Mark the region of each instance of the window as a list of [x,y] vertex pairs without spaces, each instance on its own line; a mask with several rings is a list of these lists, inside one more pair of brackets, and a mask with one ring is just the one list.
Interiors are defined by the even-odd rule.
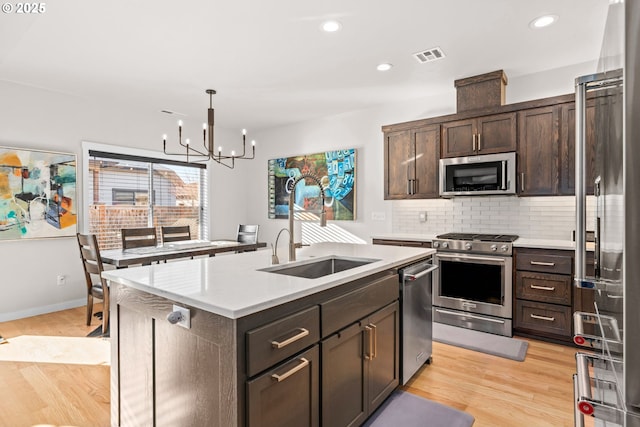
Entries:
[[156,227],[160,237],[160,226],[190,225],[192,238],[207,238],[206,197],[207,170],[206,165],[185,163],[167,159],[160,159],[135,155],[114,153],[89,149],[85,195],[88,232],[96,235],[101,249],[121,248],[121,228]]

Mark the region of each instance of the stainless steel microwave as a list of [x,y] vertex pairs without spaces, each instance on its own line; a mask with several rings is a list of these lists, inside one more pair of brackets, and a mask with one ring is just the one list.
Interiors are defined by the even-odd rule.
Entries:
[[504,153],[463,157],[440,159],[439,168],[439,176],[440,182],[439,189],[441,197],[485,195],[516,195],[516,152]]

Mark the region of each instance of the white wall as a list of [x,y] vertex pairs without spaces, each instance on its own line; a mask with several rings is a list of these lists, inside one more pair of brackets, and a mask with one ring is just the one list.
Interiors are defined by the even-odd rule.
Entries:
[[[177,133],[176,120],[155,111],[128,111],[126,106],[104,106],[100,101],[0,81],[0,146],[24,148],[76,153],[78,161],[78,202],[81,207],[82,181],[82,141],[155,151],[161,150],[161,134],[166,133],[173,139]],[[42,240],[18,241],[0,241],[0,322],[80,305],[86,302],[84,278],[75,237]],[[243,221],[246,209],[243,201],[234,196],[242,186],[234,172],[220,166],[212,166],[211,171],[210,201],[215,202],[211,217],[211,237],[234,237],[237,223]],[[56,275],[66,275],[66,285],[56,285]],[[227,132],[216,128],[216,138],[227,139]],[[228,147],[238,149],[234,141],[241,141],[237,134],[229,141]],[[223,202],[228,207],[219,210]],[[201,128],[198,123],[196,130],[199,134]],[[203,106],[203,118],[207,107]]]
[[[285,220],[267,220],[267,159],[351,147],[357,148],[357,218],[354,222],[340,221],[336,224],[368,241],[372,234],[392,232],[392,202],[383,200],[383,155],[381,126],[455,112],[455,93],[452,82],[450,91],[395,105],[389,105],[264,131],[250,136],[258,141],[256,160],[239,162],[233,171],[215,164],[210,169],[211,238],[234,237],[238,222],[260,224],[260,241],[273,242],[279,229],[287,225]],[[81,160],[81,141],[86,141],[151,150],[160,150],[160,134],[167,133],[171,139],[175,134],[175,120],[154,111],[129,111],[122,105],[113,106],[103,105],[100,101],[0,81],[0,145],[76,153]],[[77,245],[74,237],[47,240],[0,242],[0,322],[83,304],[86,295]],[[573,92],[573,77],[595,71],[595,64],[589,63],[533,75],[510,79],[507,88],[507,99],[509,103]],[[216,128],[216,138],[226,148],[239,150],[237,133]],[[67,276],[67,284],[56,286],[56,275]],[[372,213],[384,213],[385,221],[372,220]]]

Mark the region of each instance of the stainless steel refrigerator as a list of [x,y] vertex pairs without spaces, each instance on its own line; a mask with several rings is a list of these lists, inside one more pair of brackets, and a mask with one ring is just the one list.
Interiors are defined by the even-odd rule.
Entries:
[[[574,313],[574,341],[593,352],[577,352],[574,390],[576,407],[575,424],[580,426],[586,417],[594,417],[596,425],[611,426],[640,427],[640,78],[640,58],[637,42],[640,38],[640,0],[610,2],[598,74],[579,77],[576,81],[576,253],[575,284],[584,291],[593,292],[593,309]],[[595,230],[592,272],[587,270],[590,252],[586,250],[586,228]],[[587,181],[587,159],[594,159],[595,169],[592,183]],[[595,153],[589,154],[585,140],[595,137]],[[586,128],[588,108],[593,115],[594,128]],[[586,224],[587,209],[594,209],[593,224]],[[594,195],[586,197],[587,184],[593,184]]]

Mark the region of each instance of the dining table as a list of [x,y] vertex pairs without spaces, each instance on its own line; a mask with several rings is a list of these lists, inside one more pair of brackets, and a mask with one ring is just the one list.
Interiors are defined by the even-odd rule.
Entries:
[[113,249],[101,251],[101,256],[103,264],[113,265],[117,268],[124,268],[134,265],[145,264],[183,258],[189,258],[197,256],[213,256],[219,253],[255,250],[261,248],[266,247],[266,243],[262,242],[252,243],[243,243],[232,240],[183,240],[150,247],[142,247],[127,249]]

